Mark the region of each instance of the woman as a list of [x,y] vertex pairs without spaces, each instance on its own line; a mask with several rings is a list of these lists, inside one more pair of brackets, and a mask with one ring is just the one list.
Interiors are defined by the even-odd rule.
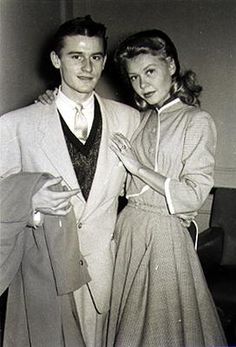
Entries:
[[111,140],[111,147],[131,175],[127,190],[128,204],[120,214],[114,236],[117,243],[117,254],[114,275],[107,346],[131,347],[179,347],[226,346],[224,334],[214,304],[206,284],[189,232],[175,215],[199,210],[213,185],[214,156],[216,144],[216,131],[214,123],[210,115],[199,108],[199,96],[202,88],[195,83],[195,74],[191,71],[181,74],[176,48],[168,36],[159,30],[151,30],[138,33],[125,40],[117,49],[115,59],[128,78],[134,91],[137,104],[144,112],[141,123],[130,142],[121,134],[114,134]]

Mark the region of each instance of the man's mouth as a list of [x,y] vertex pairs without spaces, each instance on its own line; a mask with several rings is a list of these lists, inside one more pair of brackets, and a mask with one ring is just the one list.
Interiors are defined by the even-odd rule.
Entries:
[[77,76],[78,78],[79,79],[83,81],[90,81],[94,78],[91,76]]

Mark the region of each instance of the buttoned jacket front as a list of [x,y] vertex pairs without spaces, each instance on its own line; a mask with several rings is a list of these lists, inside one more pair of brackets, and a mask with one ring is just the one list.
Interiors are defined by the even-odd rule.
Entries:
[[[109,147],[110,137],[114,132],[119,132],[130,139],[140,120],[138,112],[132,108],[123,104],[103,98],[95,94],[101,110],[102,120],[102,134],[95,175],[89,196],[86,203],[80,191],[72,200],[77,222],[81,251],[88,265],[89,274],[93,280],[88,284],[97,312],[106,312],[109,308],[109,303],[115,247],[112,238],[117,215],[118,196],[122,190],[126,177],[126,171],[117,157]],[[61,176],[64,184],[70,189],[80,188],[78,183],[68,151],[55,103],[48,105],[38,103],[9,113],[0,118],[1,126],[1,158],[0,173],[2,177],[23,171],[30,172],[44,172],[49,173],[56,177]]]

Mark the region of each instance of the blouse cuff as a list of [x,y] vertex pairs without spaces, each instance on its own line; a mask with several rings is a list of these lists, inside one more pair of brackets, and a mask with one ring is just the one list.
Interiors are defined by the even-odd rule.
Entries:
[[171,197],[170,192],[170,183],[171,179],[170,178],[166,178],[164,186],[166,199],[170,214],[174,214],[175,213],[174,208]]
[[33,214],[33,228],[35,228],[35,229],[40,226],[42,225],[42,216],[40,212],[38,211],[34,211]]

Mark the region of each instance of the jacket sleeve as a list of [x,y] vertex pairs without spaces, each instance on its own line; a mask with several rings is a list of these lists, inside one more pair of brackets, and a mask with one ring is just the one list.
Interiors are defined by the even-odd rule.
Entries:
[[15,126],[14,122],[11,122],[11,115],[4,115],[0,117],[0,174],[1,178],[20,172],[22,167],[21,159],[20,146],[19,139],[15,130]]
[[182,158],[183,168],[181,173],[179,179],[166,178],[165,186],[165,190],[168,207],[171,214],[181,213],[195,211],[200,208],[207,197],[214,183],[213,177],[215,161],[214,157],[216,148],[216,128],[213,120],[209,114],[202,111],[198,111],[189,120],[186,130]]
[[42,175],[35,173],[20,173],[18,174],[14,174],[0,180],[0,204],[1,208],[0,221],[0,246],[1,244],[0,253],[0,296],[9,285],[15,276],[20,266],[25,248],[25,242],[28,230],[27,225],[32,213],[31,200],[33,193],[45,182],[40,180],[40,186],[39,185],[39,180]]

